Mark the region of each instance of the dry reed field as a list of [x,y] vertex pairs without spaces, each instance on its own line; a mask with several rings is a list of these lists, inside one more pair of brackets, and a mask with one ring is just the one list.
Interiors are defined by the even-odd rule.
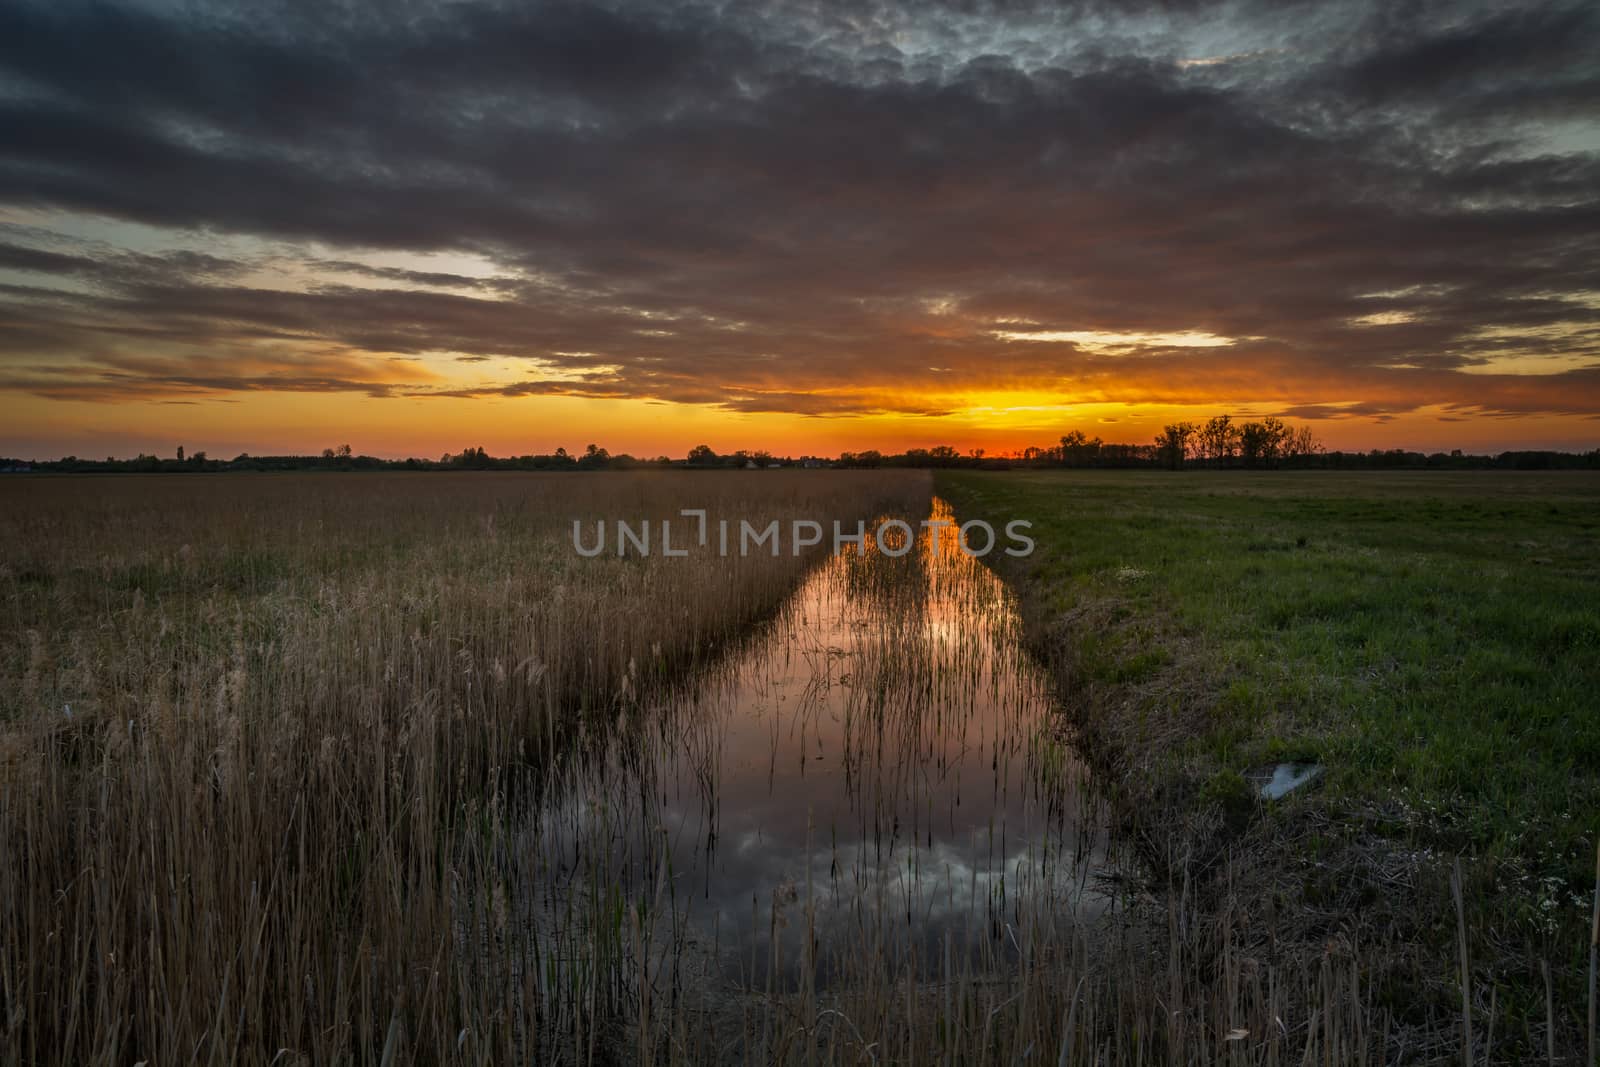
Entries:
[[4,705],[0,821],[7,861],[0,870],[0,1057],[24,1063],[392,1061],[403,1033],[406,1059],[447,1059],[521,1005],[510,989],[463,989],[451,932],[454,853],[463,837],[482,831],[496,802],[573,745],[610,710],[707,662],[778,604],[810,561],[806,558],[580,559],[570,545],[570,518],[660,519],[697,506],[756,520],[800,516],[856,520],[927,497],[923,479],[786,474],[564,477],[515,475],[24,480],[3,484]]

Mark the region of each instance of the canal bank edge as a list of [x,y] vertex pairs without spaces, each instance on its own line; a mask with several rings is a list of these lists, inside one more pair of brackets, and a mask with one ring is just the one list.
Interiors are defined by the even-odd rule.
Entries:
[[[1462,1010],[1461,929],[1472,944],[1468,987],[1486,1003],[1497,993],[1498,1011],[1542,1019],[1546,1010],[1538,944],[1504,929],[1499,874],[1491,863],[1462,862],[1464,914],[1453,903],[1451,842],[1411,823],[1398,826],[1393,808],[1377,799],[1324,788],[1320,776],[1278,800],[1266,800],[1249,772],[1217,757],[1229,749],[1229,678],[1203,636],[1187,631],[1153,598],[1064,588],[1049,567],[1073,556],[1073,546],[1049,543],[1046,521],[1039,553],[1028,559],[985,559],[1017,594],[1026,642],[1053,680],[1071,738],[1101,780],[1125,833],[1147,865],[1150,892],[1169,909],[1178,895],[1202,922],[1231,929],[1236,949],[1277,967],[1316,967],[1329,957],[1356,961],[1374,998],[1401,1031],[1420,1036]],[[935,487],[957,513],[1007,517],[1009,507],[1036,504],[1039,497],[1013,496],[999,476],[940,475]],[[1578,1048],[1572,1005],[1582,1003],[1582,972],[1569,966],[1556,979],[1555,1002],[1567,1004],[1557,1029]],[[1129,592],[1144,588],[1151,574],[1132,565],[1116,573],[1116,586]],[[1292,743],[1284,758],[1300,759]]]

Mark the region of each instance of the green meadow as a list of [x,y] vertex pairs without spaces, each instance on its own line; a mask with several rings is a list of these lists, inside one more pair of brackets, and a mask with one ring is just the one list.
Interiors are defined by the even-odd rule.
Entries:
[[[1021,594],[1031,641],[1053,666],[1082,744],[1106,766],[1147,825],[1221,825],[1206,845],[1278,867],[1271,898],[1331,913],[1343,928],[1406,938],[1458,955],[1448,880],[1459,855],[1474,960],[1502,977],[1539,973],[1539,963],[1585,965],[1600,822],[1600,477],[1584,473],[1078,472],[941,474],[938,487],[962,517],[1032,520],[1039,549],[1030,558],[992,558]],[[1257,775],[1283,760],[1319,764],[1321,777],[1280,802],[1258,800]]]

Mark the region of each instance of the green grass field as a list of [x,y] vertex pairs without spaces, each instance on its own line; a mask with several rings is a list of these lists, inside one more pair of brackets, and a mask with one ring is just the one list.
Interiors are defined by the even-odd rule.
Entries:
[[[1361,836],[1442,857],[1465,855],[1497,939],[1586,942],[1600,812],[1600,478],[1586,473],[1062,472],[942,474],[937,486],[963,518],[1030,519],[1039,548],[1030,558],[990,560],[1018,586],[1035,641],[1055,660],[1066,698],[1088,738],[1109,750],[1137,796],[1245,804],[1259,826],[1312,805],[1334,824],[1359,825]],[[1319,787],[1283,806],[1255,804],[1244,775],[1279,760],[1316,760],[1328,769]]]

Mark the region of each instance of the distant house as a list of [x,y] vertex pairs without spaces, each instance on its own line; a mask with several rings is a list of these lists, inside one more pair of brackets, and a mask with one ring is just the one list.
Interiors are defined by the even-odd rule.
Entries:
[[778,462],[771,462],[767,464],[767,469],[779,469],[784,465]]
[[806,469],[820,469],[823,465],[821,461],[813,458],[805,458],[802,463],[802,467]]
[[758,466],[754,460],[747,460],[743,469],[752,470],[758,469]]

